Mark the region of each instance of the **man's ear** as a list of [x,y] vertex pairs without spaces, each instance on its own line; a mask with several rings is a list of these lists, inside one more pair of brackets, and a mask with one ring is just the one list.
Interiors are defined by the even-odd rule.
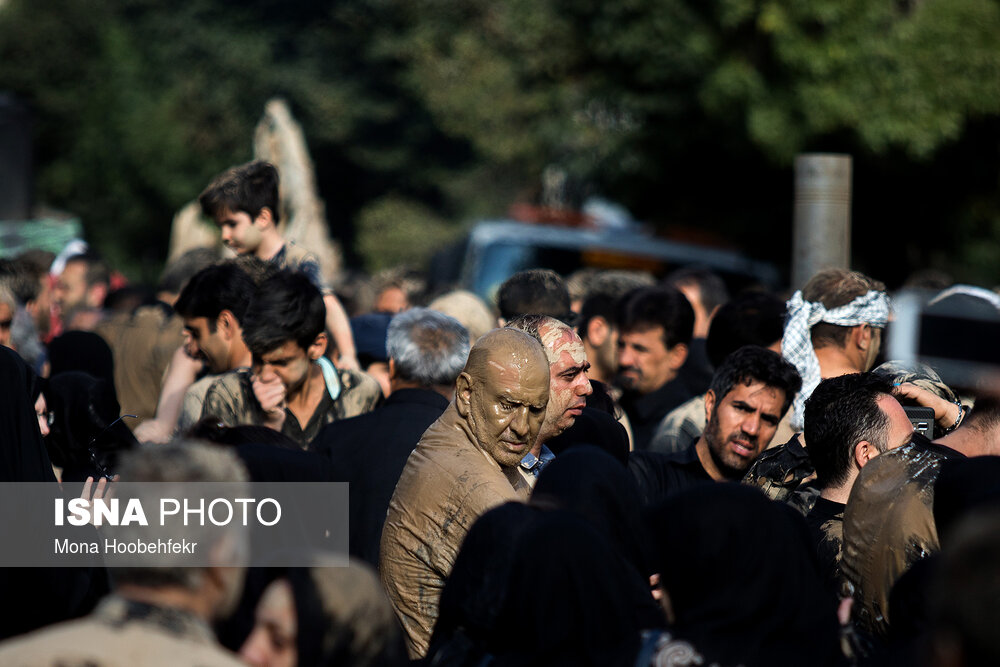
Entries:
[[223,309],[219,314],[216,321],[216,330],[220,332],[226,340],[231,340],[239,331],[239,325],[233,313],[227,309]]
[[683,343],[679,343],[667,349],[668,361],[670,368],[675,371],[679,370],[684,364],[688,355],[688,346]]
[[606,319],[599,316],[594,316],[588,323],[584,335],[586,341],[596,348],[604,344],[610,334],[610,327]]
[[711,416],[714,410],[716,401],[716,397],[713,390],[709,389],[704,396],[705,406],[705,413],[706,425],[711,420]]
[[94,308],[98,308],[102,306],[106,298],[109,291],[108,286],[102,283],[97,283],[87,288],[87,295],[88,305]]
[[397,378],[397,367],[394,359],[390,358],[388,361],[388,365],[389,375],[390,380]]
[[878,450],[870,441],[862,440],[855,445],[854,452],[854,459],[859,469],[864,467],[868,462],[878,454]]
[[866,353],[874,342],[873,337],[873,329],[868,325],[862,324],[852,327],[851,334],[852,341],[857,348]]
[[473,382],[471,376],[466,372],[462,372],[458,377],[456,381],[456,387],[455,400],[457,409],[461,417],[467,418],[470,411],[471,397],[471,393]]
[[328,341],[326,333],[322,332],[316,337],[307,350],[310,360],[315,361],[319,359],[326,351]]

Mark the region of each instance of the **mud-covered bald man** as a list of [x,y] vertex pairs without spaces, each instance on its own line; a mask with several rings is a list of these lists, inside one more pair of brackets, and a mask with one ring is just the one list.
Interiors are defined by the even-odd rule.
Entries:
[[425,433],[408,459],[389,506],[381,544],[380,570],[382,581],[406,635],[410,658],[424,657],[437,615],[440,594],[466,533],[476,519],[487,510],[510,500],[527,500],[530,488],[515,468],[535,442],[544,419],[549,396],[549,362],[540,343],[521,331],[499,328],[481,337],[471,350],[467,364],[457,380],[455,400]]

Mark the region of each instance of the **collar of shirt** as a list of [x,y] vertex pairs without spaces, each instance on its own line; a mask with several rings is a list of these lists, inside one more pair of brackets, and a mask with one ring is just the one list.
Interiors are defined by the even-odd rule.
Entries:
[[543,443],[538,457],[529,452],[522,459],[520,463],[520,467],[534,476],[537,477],[545,466],[555,458],[555,454]]

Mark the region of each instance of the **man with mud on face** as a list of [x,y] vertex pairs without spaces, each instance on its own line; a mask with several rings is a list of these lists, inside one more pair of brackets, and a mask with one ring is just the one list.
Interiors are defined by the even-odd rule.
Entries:
[[455,400],[437,421],[429,427],[408,459],[389,506],[380,549],[380,574],[390,600],[404,630],[411,659],[424,657],[438,612],[440,594],[463,539],[474,521],[487,510],[511,500],[527,500],[529,485],[517,471],[518,464],[534,444],[542,426],[549,397],[549,362],[540,343],[521,331],[499,328],[484,335],[473,347],[464,370],[457,378]]
[[586,408],[586,400],[593,390],[587,374],[591,366],[588,360],[583,342],[572,327],[555,318],[543,315],[522,315],[508,323],[507,327],[527,333],[541,343],[549,361],[549,399],[544,420],[537,439],[530,451],[519,464],[520,471],[532,488],[542,470],[556,455],[545,444],[571,427]]

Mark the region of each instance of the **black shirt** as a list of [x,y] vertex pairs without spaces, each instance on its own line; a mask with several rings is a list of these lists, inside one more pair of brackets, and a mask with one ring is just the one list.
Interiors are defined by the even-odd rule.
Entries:
[[821,575],[831,592],[839,594],[840,567],[843,545],[843,521],[845,504],[818,497],[805,519],[818,555]]
[[639,394],[635,392],[626,392],[619,402],[627,414],[632,430],[635,451],[646,450],[660,422],[672,410],[688,400],[694,395],[680,378],[675,378],[649,394]]
[[644,505],[655,504],[675,493],[695,485],[714,482],[699,460],[694,442],[689,448],[679,453],[665,454],[654,452],[634,452],[630,455],[628,467],[634,478],[639,489],[641,499]]

